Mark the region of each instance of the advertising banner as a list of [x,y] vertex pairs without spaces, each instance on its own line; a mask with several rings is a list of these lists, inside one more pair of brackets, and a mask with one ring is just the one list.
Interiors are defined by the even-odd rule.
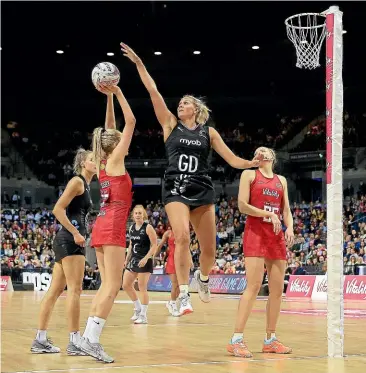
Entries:
[[11,277],[7,276],[1,276],[0,275],[1,279],[0,291],[14,291],[12,283]]
[[327,298],[327,276],[323,275],[321,276],[316,276],[316,278],[313,290],[312,296],[311,298],[315,300],[326,300]]
[[366,276],[348,275],[346,277],[345,275],[344,288],[344,299],[347,300],[366,300]]
[[[211,275],[209,281],[209,286],[212,293],[223,294],[241,294],[244,290],[246,286],[246,279],[244,275]],[[172,284],[168,275],[162,275],[152,274],[149,281],[148,286],[148,291],[161,291],[170,292]],[[192,292],[197,292],[197,285],[195,280],[192,275],[190,278],[189,291]]]
[[286,297],[292,297],[311,298],[316,278],[316,276],[308,275],[291,275],[290,278],[287,289],[286,293]]

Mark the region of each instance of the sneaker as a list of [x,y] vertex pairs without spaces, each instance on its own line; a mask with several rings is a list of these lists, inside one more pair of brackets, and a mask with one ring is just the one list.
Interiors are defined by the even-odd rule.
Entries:
[[33,353],[41,354],[44,353],[60,353],[61,349],[58,347],[54,346],[52,341],[49,339],[48,339],[45,341],[40,341],[36,339],[32,342],[31,351]]
[[201,281],[200,276],[200,270],[196,270],[194,274],[194,277],[197,283],[198,289],[198,293],[201,300],[201,301],[206,303],[210,302],[210,295],[209,284],[205,282]]
[[250,358],[253,356],[251,352],[248,349],[248,348],[243,340],[242,339],[234,343],[232,343],[230,342],[227,346],[227,351],[231,354],[237,357]]
[[138,318],[139,319],[137,319],[133,322],[136,324],[146,324],[148,323],[147,316],[145,315],[140,314]]
[[86,338],[82,337],[80,341],[80,343],[79,347],[83,352],[92,357],[100,361],[102,361],[106,363],[113,363],[114,359],[106,354],[101,344],[99,343],[92,343]]
[[193,308],[191,304],[191,301],[190,296],[188,293],[184,293],[179,295],[179,299],[180,305],[179,313],[180,315],[184,315],[189,314],[193,312]]
[[177,308],[176,309],[176,304],[174,307],[173,305],[170,300],[169,302],[167,302],[166,306],[170,314],[175,317],[179,317],[180,315],[180,314]]
[[86,356],[88,355],[84,352],[72,342],[70,341],[67,347],[66,352],[67,350],[67,355],[72,356]]
[[286,346],[281,343],[277,338],[273,338],[269,343],[264,343],[262,351],[264,353],[271,353],[284,354],[288,354],[292,353],[292,348]]
[[134,313],[135,314],[131,317],[131,321],[136,321],[139,317],[141,310],[136,310],[135,308]]

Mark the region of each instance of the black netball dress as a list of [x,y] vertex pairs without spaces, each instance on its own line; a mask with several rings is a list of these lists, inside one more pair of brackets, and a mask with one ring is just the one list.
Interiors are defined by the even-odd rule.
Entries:
[[[86,237],[87,231],[86,226],[87,216],[92,207],[92,203],[90,195],[90,189],[85,179],[82,175],[78,175],[82,180],[84,184],[84,193],[73,198],[66,210],[66,214],[71,223],[76,227],[82,236]],[[60,230],[57,233],[53,243],[53,249],[55,253],[55,260],[57,262],[68,256],[75,255],[85,255],[85,248],[76,244],[72,234],[67,229],[62,226]]]
[[136,229],[136,224],[132,225],[129,231],[129,236],[131,244],[131,250],[132,250],[130,259],[126,266],[126,269],[132,272],[141,273],[153,273],[153,263],[152,258],[148,259],[148,260],[145,266],[140,268],[138,265],[141,260],[146,256],[150,249],[151,245],[149,237],[146,231],[148,225],[145,221],[139,229]]
[[183,124],[179,122],[172,131],[165,143],[166,154],[168,159],[168,166],[164,176],[163,199],[165,205],[174,201],[183,203],[187,205],[192,209],[200,206],[214,204],[215,202],[215,192],[211,177],[209,177],[209,165],[208,161],[211,148],[209,130],[208,126],[197,125],[195,129],[189,129]]

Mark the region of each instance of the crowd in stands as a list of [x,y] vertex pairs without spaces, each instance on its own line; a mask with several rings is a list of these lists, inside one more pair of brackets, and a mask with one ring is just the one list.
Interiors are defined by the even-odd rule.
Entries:
[[[38,179],[44,181],[50,185],[57,186],[61,183],[65,184],[72,176],[72,163],[75,152],[79,147],[90,148],[92,134],[80,131],[68,130],[63,131],[50,129],[41,139],[36,131],[16,122],[10,122],[7,127],[16,148],[21,154],[24,160],[34,173]],[[227,118],[219,119],[217,128],[228,145],[236,154],[247,158],[253,156],[254,148],[263,145],[275,148],[286,143],[296,132],[300,131],[304,124],[304,118],[299,116],[282,116],[278,114],[267,123],[260,122],[259,118],[251,119],[257,123],[236,122],[232,119],[227,124]],[[161,127],[157,123],[154,127],[147,129],[136,127],[133,140],[129,150],[129,159],[165,159],[165,150],[163,144],[163,135]],[[212,176],[217,179],[227,176],[233,178],[236,172],[226,172],[227,164],[214,154],[212,165]],[[214,122],[209,123],[216,126]]]
[[[366,132],[363,130],[366,126],[366,113],[350,114],[345,111],[343,119],[343,144],[344,148],[351,147],[364,147],[366,142]],[[322,115],[311,122],[308,126],[304,141],[295,148],[295,152],[324,150],[325,146],[324,146],[326,139],[326,119],[324,115]]]
[[[1,270],[3,275],[11,275],[16,280],[20,278],[22,269],[51,271],[54,264],[54,253],[52,249],[52,243],[56,233],[60,227],[51,212],[46,209],[26,210],[13,204],[12,208],[2,209],[1,214],[1,235],[2,239],[1,254]],[[308,203],[304,202],[292,204],[294,223],[295,242],[293,247],[287,251],[288,273],[326,273],[327,252],[326,235],[327,231],[326,216],[326,206],[319,201]],[[216,261],[211,273],[220,274],[226,274],[245,273],[242,239],[246,217],[239,212],[236,198],[221,195],[216,203],[217,248]],[[353,186],[348,185],[344,192],[345,196],[344,217],[344,261],[346,274],[357,273],[357,265],[366,264],[365,244],[366,240],[366,186],[361,182],[355,195]],[[159,239],[169,228],[169,222],[164,208],[161,202],[146,201],[146,207],[149,222],[155,228]],[[94,263],[87,263],[84,285],[92,288],[98,275],[98,269]],[[195,267],[199,266],[200,246],[193,229],[191,235],[190,249]],[[163,268],[166,261],[166,251],[164,248],[157,258],[155,263],[158,268]]]

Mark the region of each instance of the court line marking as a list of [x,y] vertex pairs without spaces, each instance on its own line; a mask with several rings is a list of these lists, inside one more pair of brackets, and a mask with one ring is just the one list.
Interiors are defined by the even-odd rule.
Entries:
[[[103,367],[92,367],[80,368],[60,369],[38,370],[19,371],[15,371],[1,372],[4,373],[38,373],[61,372],[67,372],[86,371],[97,370],[120,369],[133,369],[137,368],[142,369],[147,368],[170,367],[179,367],[199,365],[223,365],[236,363],[253,362],[264,362],[292,360],[317,360],[328,358],[328,355],[323,355],[319,356],[287,357],[282,358],[260,359],[243,359],[237,360],[215,361],[192,362],[178,363],[152,364],[140,365],[131,365],[119,366],[103,365]],[[349,355],[345,355],[344,357],[362,357],[366,356],[366,354],[353,354]]]

